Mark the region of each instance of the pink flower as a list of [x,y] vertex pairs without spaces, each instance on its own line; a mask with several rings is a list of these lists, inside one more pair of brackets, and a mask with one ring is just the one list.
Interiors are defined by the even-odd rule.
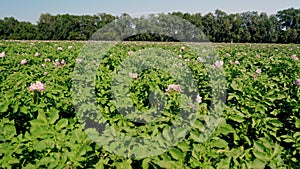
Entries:
[[36,57],[40,56],[40,53],[36,52],[35,55]]
[[235,61],[234,64],[239,64],[239,61]]
[[66,64],[66,61],[63,59],[62,58],[61,64],[64,65]]
[[58,47],[57,50],[62,51],[63,50],[62,47]]
[[0,54],[0,58],[6,57],[4,56],[6,55],[5,52],[1,52]]
[[39,81],[35,82],[37,83],[31,83],[31,84],[28,89],[30,92],[34,92],[34,90],[36,90],[42,92],[45,90],[46,85],[42,83]]
[[258,75],[262,72],[260,68],[256,69],[257,76]]
[[59,59],[55,59],[55,60],[54,64],[53,62],[54,66],[61,67],[64,65],[66,65],[66,62],[63,58],[60,63]]
[[232,55],[228,53],[226,53],[226,57],[227,55],[228,57]]
[[135,79],[139,76],[137,75],[139,74],[135,73],[130,72],[129,75],[131,78],[135,78]]
[[45,68],[46,66],[46,64],[42,64],[41,66]]
[[295,61],[299,60],[297,56],[295,54],[290,57]]
[[203,48],[202,53],[206,53],[207,51],[208,50],[204,49]]
[[25,59],[21,60],[20,64],[23,65],[24,65],[28,62],[26,61],[28,60]]
[[35,84],[31,84],[28,89],[31,93],[32,92],[37,88],[35,88]]
[[185,59],[186,62],[190,62],[190,59]]
[[55,66],[60,66],[60,63],[59,62],[55,62],[54,65]]
[[76,63],[78,63],[82,61],[82,59],[76,59]]
[[293,83],[298,86],[299,84],[300,86],[300,79],[298,79]]
[[217,60],[214,65],[219,69],[222,69],[223,63],[225,62],[218,60]]
[[194,104],[192,103],[190,103],[190,109],[194,110],[195,108]]
[[202,63],[206,62],[205,61],[202,57],[198,57],[198,60]]
[[72,46],[68,46],[68,50],[71,50],[72,48]]
[[178,92],[182,91],[181,90],[180,85],[170,84],[166,90],[165,91],[169,93],[170,93],[172,89]]
[[132,51],[128,51],[128,55],[131,55],[135,52]]
[[257,58],[260,58],[260,55],[258,54],[257,53],[255,57]]
[[44,75],[48,75],[48,72],[44,72]]

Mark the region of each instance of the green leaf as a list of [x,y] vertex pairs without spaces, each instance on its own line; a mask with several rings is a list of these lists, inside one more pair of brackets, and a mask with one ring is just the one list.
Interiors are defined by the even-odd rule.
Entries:
[[292,139],[287,138],[287,139],[282,140],[287,143],[294,143],[294,140]]
[[50,124],[54,124],[59,118],[59,116],[58,112],[54,111],[52,113],[51,111],[49,118],[49,122]]
[[165,160],[163,161],[155,161],[154,163],[158,165],[158,166],[162,168],[171,169],[181,167],[177,165],[179,164],[178,163],[174,161],[169,161]]
[[0,112],[2,113],[7,111],[8,109],[9,103],[8,102],[4,102],[4,103],[0,105]]
[[256,158],[263,161],[268,161],[269,158],[267,154],[266,153],[255,150],[253,150],[253,153]]
[[37,119],[43,121],[44,123],[48,123],[47,117],[46,116],[44,112],[43,111],[39,111],[38,114],[38,115]]
[[296,119],[296,120],[295,124],[296,128],[300,128],[300,119]]
[[39,141],[36,145],[33,145],[34,149],[37,151],[41,151],[46,149],[47,148],[47,144],[46,144],[45,140],[41,140],[43,141]]
[[254,142],[254,150],[258,151],[259,152],[265,152],[265,147],[261,144],[257,142]]
[[217,169],[230,169],[231,157],[228,157],[224,159],[221,159],[219,163],[217,165]]
[[173,148],[175,149],[171,149],[169,152],[174,159],[177,160],[183,160],[184,155],[180,150]]
[[42,158],[37,162],[38,166],[46,165],[55,161],[55,159],[50,157],[44,157]]
[[186,151],[184,152],[189,151],[190,151],[190,147],[186,141],[182,141],[176,146],[180,149],[182,150],[180,151]]
[[235,110],[233,115],[232,115],[229,117],[230,119],[239,123],[241,123],[245,121],[244,117],[246,116],[242,113],[236,110]]
[[16,164],[20,162],[19,159],[12,157],[9,158],[9,160],[8,158],[6,162],[9,164]]
[[248,168],[255,169],[261,169],[265,168],[265,163],[262,161],[258,159],[256,159],[253,161],[248,163],[247,166]]
[[238,85],[236,81],[232,81],[231,85],[232,89],[236,90],[237,91],[242,91],[242,90],[239,84]]
[[148,169],[149,167],[149,163],[151,162],[151,158],[145,158],[144,160],[143,158],[142,164],[142,168],[144,169]]
[[228,144],[225,140],[218,138],[213,140],[212,140],[210,144],[211,147],[224,148],[228,146]]
[[116,168],[127,169],[131,169],[132,168],[130,164],[132,163],[128,160],[127,161],[117,162],[115,164]]
[[228,135],[229,133],[233,133],[236,131],[231,127],[232,126],[228,124],[225,124],[221,125],[218,127],[216,132],[224,135]]
[[270,121],[269,119],[269,124],[270,122],[273,126],[278,127],[278,128],[283,126],[282,122],[281,122],[277,119],[271,119]]
[[66,127],[68,124],[68,119],[64,119],[66,118],[59,120],[55,126],[56,129],[61,130],[61,129]]
[[172,141],[171,138],[169,130],[166,128],[164,128],[162,133],[163,137],[167,140],[165,141],[171,142]]
[[[97,139],[99,135],[98,131],[94,128],[87,128],[89,129],[85,129],[86,134],[93,140],[96,140]],[[115,143],[114,141],[113,143]]]
[[31,120],[30,123],[32,127],[37,126],[45,126],[48,124],[44,122],[46,121],[44,121],[40,119],[33,119],[35,120]]
[[2,131],[6,140],[10,140],[9,139],[14,137],[16,135],[16,131],[15,127],[13,123],[5,123],[3,128]]
[[198,120],[196,120],[194,124],[194,128],[195,126],[199,131],[204,132],[205,130],[205,128],[203,124],[201,124],[203,123]]
[[187,135],[188,129],[186,128],[176,128],[176,130],[174,132],[174,137],[175,139],[179,139],[185,137]]

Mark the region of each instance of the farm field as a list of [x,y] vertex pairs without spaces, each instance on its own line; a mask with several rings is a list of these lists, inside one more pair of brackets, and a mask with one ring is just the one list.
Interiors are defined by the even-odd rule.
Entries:
[[[85,47],[95,47],[84,42],[60,41],[0,41],[0,168],[229,168],[298,168],[300,163],[300,60],[300,45],[290,44],[205,44],[125,42],[112,45],[96,62],[87,62],[88,56],[97,54]],[[152,139],[161,134],[157,142],[162,144],[172,142],[172,146],[158,154],[140,157],[152,149],[124,138],[125,145],[108,142],[118,135],[114,133],[129,133],[135,137],[148,138]],[[188,127],[176,128],[172,133],[167,127],[175,123],[180,110],[191,112],[192,117],[183,120]],[[167,70],[142,68],[128,74],[126,64],[137,66],[159,63]],[[132,107],[139,111],[128,121],[119,110],[129,113]],[[99,111],[91,113],[93,106],[89,96],[94,97]],[[114,129],[100,131],[99,126],[108,124]],[[163,109],[160,116],[156,114],[155,105]],[[98,133],[108,139],[96,142]],[[98,66],[91,75],[90,64]],[[185,102],[185,94],[194,96],[187,98],[193,101]],[[86,83],[90,77],[95,82],[91,85]],[[188,77],[182,67],[188,68]],[[179,80],[174,79],[170,74],[175,75]],[[195,79],[191,84],[189,77]],[[166,60],[161,58],[167,54]],[[143,61],[148,58],[150,63]],[[123,92],[127,86],[128,92]],[[183,108],[181,104],[189,105]],[[113,98],[119,98],[118,102]],[[100,113],[102,118],[97,117]],[[164,98],[162,103],[160,97]]]

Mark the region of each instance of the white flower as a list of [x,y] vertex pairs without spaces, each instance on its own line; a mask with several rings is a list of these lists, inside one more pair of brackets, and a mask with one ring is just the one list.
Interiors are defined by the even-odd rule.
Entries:
[[198,93],[196,100],[199,104],[202,102],[202,98]]
[[44,62],[50,62],[52,61],[48,58],[44,59]]
[[180,48],[180,52],[181,51],[185,50],[185,47],[183,46]]
[[256,73],[259,74],[262,72],[260,68],[258,68],[257,70],[256,68]]

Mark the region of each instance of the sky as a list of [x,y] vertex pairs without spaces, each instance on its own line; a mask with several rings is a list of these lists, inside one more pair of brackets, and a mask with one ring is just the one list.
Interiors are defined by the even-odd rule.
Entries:
[[158,12],[162,12],[166,13],[179,11],[184,13],[186,12],[191,13],[200,13],[203,15],[209,12],[214,12],[217,8],[229,14],[232,13],[239,13],[247,11],[252,11],[265,12],[269,15],[276,14],[277,11],[293,7],[294,8],[300,8],[300,0],[146,0],[73,0],[1,0],[0,13],[0,19],[11,16],[21,21],[28,21],[35,24],[38,20],[40,15],[43,13],[49,13],[53,15],[59,14],[88,15],[92,15],[100,13],[106,13],[119,16],[123,13],[126,13],[132,15],[143,13]]

